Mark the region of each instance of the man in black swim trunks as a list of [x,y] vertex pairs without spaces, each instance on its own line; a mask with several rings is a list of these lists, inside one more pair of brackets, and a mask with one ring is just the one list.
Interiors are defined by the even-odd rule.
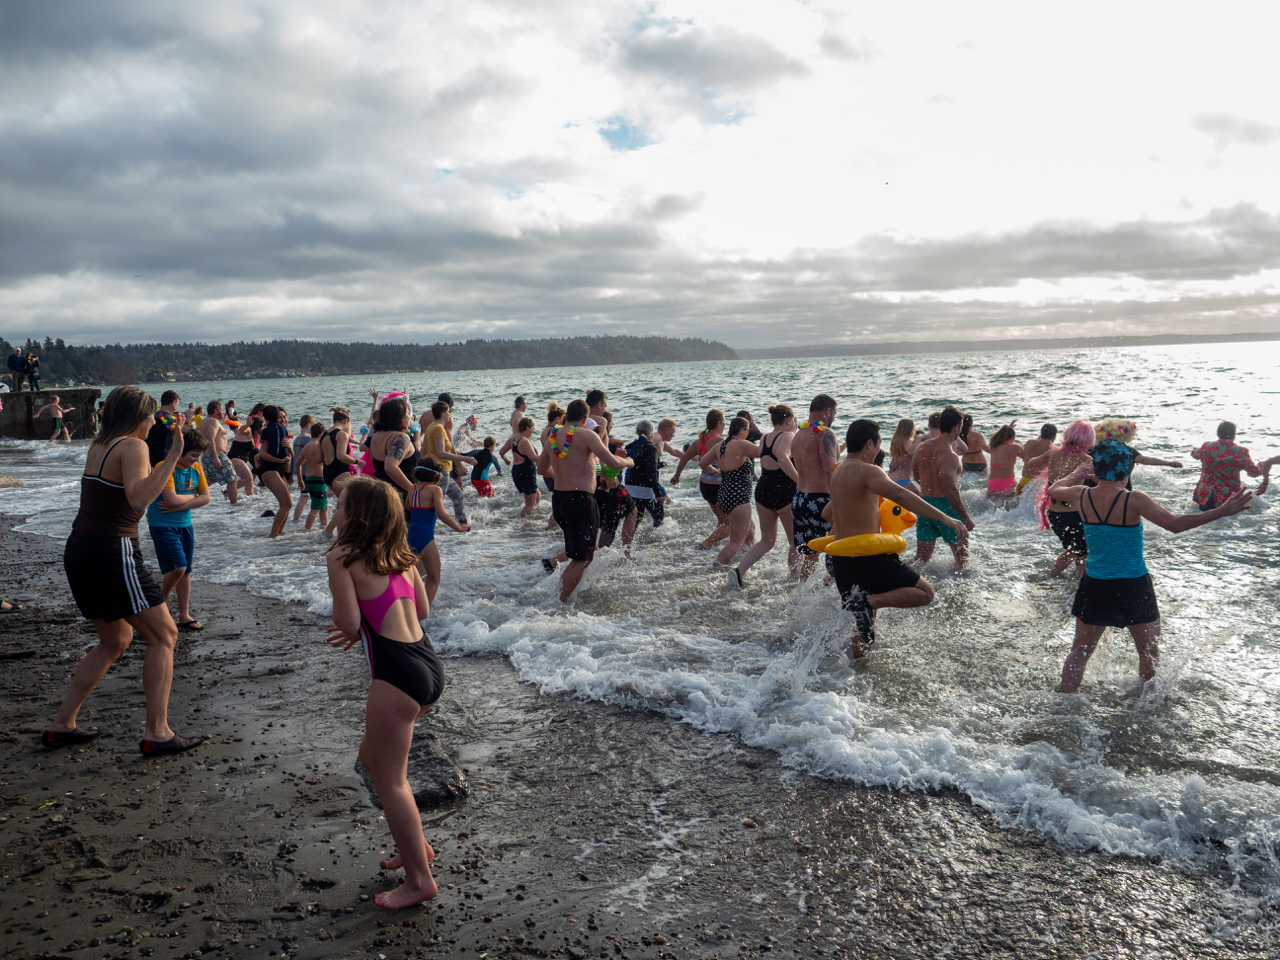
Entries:
[[[563,532],[568,563],[561,579],[560,600],[566,604],[593,559],[600,523],[599,510],[594,496],[597,482],[595,468],[597,460],[614,469],[635,466],[631,458],[614,456],[596,433],[584,426],[588,412],[587,402],[575,399],[568,405],[565,424],[550,436],[539,457],[538,469],[544,476],[549,469],[551,457],[555,455],[555,489],[552,495],[553,515]],[[551,559],[543,561],[550,570],[555,568]]]
[[[832,535],[838,539],[880,532],[880,497],[956,531],[963,543],[968,534],[964,523],[943,513],[906,488],[894,483],[876,462],[882,444],[878,423],[864,419],[851,422],[846,434],[847,456],[830,477],[831,500],[822,514],[832,525]],[[874,641],[875,610],[886,607],[916,607],[930,604],[935,593],[931,584],[892,553],[853,557],[833,556],[831,567],[845,609],[853,613],[855,628],[852,644],[852,658],[861,659]]]

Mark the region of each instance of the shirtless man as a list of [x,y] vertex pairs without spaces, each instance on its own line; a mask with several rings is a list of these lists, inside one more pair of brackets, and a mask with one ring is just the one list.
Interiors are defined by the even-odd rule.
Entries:
[[[879,425],[870,419],[851,422],[846,435],[848,455],[830,477],[831,500],[823,515],[832,523],[832,535],[838,538],[880,533],[879,497],[883,497],[917,514],[920,522],[926,519],[955,533],[961,542],[968,536],[963,522],[946,514],[892,480],[875,462],[882,449]],[[844,609],[853,613],[855,630],[852,642],[852,657],[859,660],[873,643],[875,611],[885,607],[907,608],[928,605],[935,595],[932,585],[893,553],[869,556],[829,558]]]
[[[974,527],[959,492],[958,479],[961,472],[961,461],[954,448],[964,417],[957,408],[949,406],[943,410],[939,419],[939,437],[920,443],[913,458],[913,477],[919,485],[924,501],[951,518],[962,522],[966,530],[971,531]],[[952,526],[939,523],[927,516],[920,516],[917,525],[917,551],[912,565],[921,566],[932,557],[939,535],[951,547],[957,571],[962,568],[967,558],[967,538],[960,535]]]
[[198,431],[208,442],[208,446],[201,456],[200,462],[207,482],[210,486],[224,484],[224,494],[234,506],[238,501],[240,487],[238,476],[228,456],[229,444],[222,403],[215,400],[208,404],[207,413],[199,425]]
[[1018,491],[1021,492],[1035,477],[1028,469],[1028,465],[1032,459],[1044,455],[1054,448],[1058,430],[1055,424],[1045,424],[1042,428],[1038,437],[1030,440],[1023,447],[1023,468],[1021,477],[1018,484]]
[[[595,499],[597,458],[609,468],[618,469],[633,466],[632,458],[614,456],[595,432],[585,427],[588,411],[587,402],[576,399],[569,403],[565,423],[551,434],[539,457],[538,470],[544,477],[548,473],[552,456],[556,457],[555,474],[555,489],[552,495],[552,512],[563,532],[568,563],[561,577],[560,601],[567,603],[593,559],[600,523],[599,509]],[[551,560],[543,563],[554,570]]]
[[33,419],[39,418],[45,410],[49,410],[53,420],[54,432],[50,439],[50,443],[58,440],[60,436],[69,441],[71,437],[69,429],[63,424],[63,417],[68,413],[74,411],[74,407],[63,408],[60,404],[60,397],[54,396],[53,401],[41,407],[35,412]]
[[604,391],[599,389],[591,389],[586,396],[586,401],[588,408],[588,420],[587,424],[588,429],[594,430],[598,424],[605,422],[605,413],[607,406],[607,397]]
[[513,411],[510,418],[511,432],[509,437],[499,450],[499,455],[507,465],[511,463],[507,455],[519,439],[519,431],[518,427],[520,420],[526,416],[527,405],[525,396],[521,395],[515,398]]
[[820,394],[811,401],[808,426],[801,426],[792,440],[791,457],[799,476],[796,492],[792,499],[793,542],[800,557],[798,573],[801,580],[807,580],[816,567],[817,554],[808,547],[809,541],[830,534],[830,522],[824,518],[823,512],[831,498],[830,480],[839,460],[838,440],[831,426],[836,412],[836,401],[826,394]]

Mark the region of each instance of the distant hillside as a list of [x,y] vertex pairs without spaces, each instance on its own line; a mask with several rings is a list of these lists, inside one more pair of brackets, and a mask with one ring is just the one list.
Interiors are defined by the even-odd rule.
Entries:
[[[62,339],[28,340],[24,348],[40,356],[42,377],[49,383],[74,381],[95,384],[237,379],[474,369],[498,369],[737,359],[737,354],[725,344],[696,338],[680,339],[660,337],[584,337],[529,340],[474,340],[452,344],[391,344],[314,342],[290,340],[220,344],[132,344],[83,347],[65,344]],[[10,354],[15,346],[0,338],[0,350]]]
[[874,341],[839,344],[819,344],[770,348],[737,348],[740,359],[795,358],[845,356],[985,352],[1188,344],[1203,343],[1229,343],[1280,340],[1279,333],[1250,333],[1230,335],[1167,335],[1045,339],[951,340],[882,342]]

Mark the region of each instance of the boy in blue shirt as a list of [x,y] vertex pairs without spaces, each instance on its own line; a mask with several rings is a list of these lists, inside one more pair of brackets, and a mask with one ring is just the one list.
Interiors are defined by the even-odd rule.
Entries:
[[162,596],[166,602],[171,591],[176,591],[178,607],[177,625],[180,630],[191,631],[203,629],[203,625],[190,614],[189,607],[194,541],[191,511],[211,502],[207,482],[198,460],[208,446],[208,440],[193,427],[183,430],[184,450],[161,494],[147,509],[147,520],[162,576]]

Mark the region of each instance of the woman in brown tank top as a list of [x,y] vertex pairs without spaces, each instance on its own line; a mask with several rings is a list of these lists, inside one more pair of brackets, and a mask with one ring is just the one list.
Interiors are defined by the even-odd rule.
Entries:
[[63,554],[70,590],[82,614],[94,624],[100,642],[80,661],[54,722],[41,735],[41,744],[48,749],[87,742],[101,735],[99,730],[77,728],[76,719],[80,708],[113,663],[130,645],[135,628],[147,645],[142,668],[147,715],[140,750],[147,755],[178,752],[198,745],[203,739],[177,736],[166,721],[177,628],[139,551],[137,522],[149,504],[159,497],[183,451],[180,419],[175,425],[167,458],[151,470],[145,438],[155,422],[156,400],[134,387],[117,387],[106,400],[98,433],[90,447],[81,486],[81,504]]

